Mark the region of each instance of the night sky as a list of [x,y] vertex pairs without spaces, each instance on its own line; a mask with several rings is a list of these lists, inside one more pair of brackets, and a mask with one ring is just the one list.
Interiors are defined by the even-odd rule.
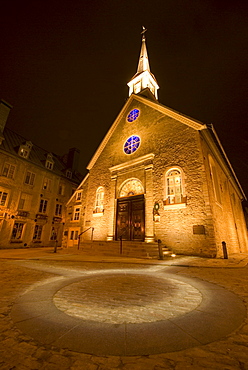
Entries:
[[19,1],[8,0],[1,4],[0,27],[0,97],[13,105],[8,121],[7,126],[46,150],[62,155],[72,147],[78,147],[81,152],[81,173],[86,166],[128,97],[128,88],[126,84],[136,72],[141,43],[141,33],[143,24],[148,30],[146,36],[151,70],[159,83],[159,101],[163,104],[202,122],[213,124],[246,194],[248,195],[248,127],[247,117],[248,75],[248,0],[181,0],[126,1],[110,0]]

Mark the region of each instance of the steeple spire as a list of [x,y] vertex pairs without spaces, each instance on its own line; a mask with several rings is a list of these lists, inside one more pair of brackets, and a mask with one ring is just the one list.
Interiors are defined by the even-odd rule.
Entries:
[[157,91],[159,87],[156,80],[154,76],[150,71],[150,68],[146,44],[145,32],[147,31],[145,27],[143,25],[143,31],[141,32],[142,36],[142,42],[140,55],[138,64],[137,73],[136,73],[128,84],[129,88],[129,96],[133,93],[137,94],[148,88],[155,97],[158,100]]
[[140,73],[147,70],[150,71],[149,61],[147,52],[146,43],[145,33],[147,30],[143,25],[143,31],[141,32],[142,36],[142,44],[141,49],[138,66],[137,71],[137,73]]

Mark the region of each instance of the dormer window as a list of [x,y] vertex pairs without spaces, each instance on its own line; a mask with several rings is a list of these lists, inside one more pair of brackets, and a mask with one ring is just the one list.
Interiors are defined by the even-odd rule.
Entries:
[[70,170],[66,170],[66,177],[70,179],[72,178],[72,172]]
[[28,149],[31,150],[33,145],[31,141],[27,141],[25,144]]
[[25,142],[26,143],[20,145],[18,153],[21,157],[26,158],[28,158],[33,145],[30,141],[29,141]]
[[53,165],[54,165],[52,162],[46,161],[46,168],[52,170],[53,169]]
[[19,155],[25,158],[27,158],[29,154],[29,151],[23,148],[21,148],[19,152]]
[[54,165],[54,162],[53,157],[51,153],[49,153],[48,155],[47,153],[47,158],[46,160],[45,167],[50,170],[52,170]]

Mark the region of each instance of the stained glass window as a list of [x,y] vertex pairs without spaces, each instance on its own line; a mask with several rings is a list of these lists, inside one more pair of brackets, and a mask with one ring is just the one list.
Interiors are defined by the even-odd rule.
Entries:
[[132,109],[134,110],[131,110],[127,117],[127,121],[130,122],[132,122],[137,119],[140,113],[141,112],[137,109]]
[[140,145],[140,138],[138,136],[132,135],[134,136],[129,137],[124,145],[124,152],[127,154],[131,154],[137,150]]

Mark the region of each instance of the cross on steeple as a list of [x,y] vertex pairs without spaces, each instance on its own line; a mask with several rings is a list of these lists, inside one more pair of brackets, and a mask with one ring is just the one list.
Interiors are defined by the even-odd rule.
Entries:
[[145,39],[145,33],[147,30],[143,25],[142,27],[143,29],[141,33],[143,36],[142,35],[142,40]]

